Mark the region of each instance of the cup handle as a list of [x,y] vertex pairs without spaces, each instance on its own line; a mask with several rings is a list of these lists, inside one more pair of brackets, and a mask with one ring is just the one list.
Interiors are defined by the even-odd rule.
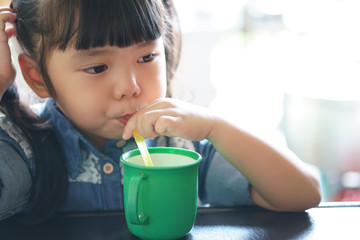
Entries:
[[142,225],[146,224],[148,217],[143,213],[139,213],[138,210],[139,194],[140,184],[142,180],[146,179],[146,176],[143,174],[142,174],[131,177],[129,185],[129,190],[128,194],[127,205],[129,208],[129,218],[131,223],[133,224]]

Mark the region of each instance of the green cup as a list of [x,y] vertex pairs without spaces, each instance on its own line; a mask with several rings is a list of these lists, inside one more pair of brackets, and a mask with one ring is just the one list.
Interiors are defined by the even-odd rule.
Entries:
[[191,231],[195,220],[197,209],[198,183],[198,171],[199,165],[202,159],[200,154],[189,150],[177,148],[156,147],[149,150],[154,167],[146,167],[138,149],[122,154],[121,159],[124,169],[124,201],[125,215],[128,228],[135,235],[141,238],[148,239],[173,239],[182,237]]

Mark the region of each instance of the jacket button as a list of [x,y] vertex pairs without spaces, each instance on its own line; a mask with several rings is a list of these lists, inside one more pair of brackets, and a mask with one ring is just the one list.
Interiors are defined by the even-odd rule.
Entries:
[[122,140],[120,140],[116,143],[116,147],[121,148],[119,147],[123,147],[126,143],[126,141],[121,139]]
[[109,174],[110,174],[114,171],[114,167],[113,164],[112,164],[108,162],[104,164],[103,169],[104,173]]

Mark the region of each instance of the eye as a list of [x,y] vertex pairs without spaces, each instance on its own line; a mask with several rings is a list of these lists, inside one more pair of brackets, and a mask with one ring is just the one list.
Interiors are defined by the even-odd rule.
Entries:
[[138,59],[138,63],[143,63],[150,62],[157,56],[154,54],[149,54],[147,55],[142,57]]
[[107,70],[109,68],[105,65],[98,65],[100,66],[96,66],[85,69],[85,71],[91,74],[98,74],[103,72]]

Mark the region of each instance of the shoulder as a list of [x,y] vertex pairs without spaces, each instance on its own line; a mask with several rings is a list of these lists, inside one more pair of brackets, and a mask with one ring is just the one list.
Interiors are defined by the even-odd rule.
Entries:
[[29,158],[33,156],[32,150],[31,146],[22,130],[17,126],[10,121],[4,114],[0,114],[0,141],[3,141],[12,146],[16,148],[20,147],[23,151],[26,157]]
[[0,190],[1,194],[0,203],[0,220],[8,217],[22,210],[27,204],[29,199],[32,182],[31,175],[27,166],[22,158],[19,154],[13,147],[6,143],[0,140],[0,179],[1,185]]
[[2,186],[4,182],[4,178],[14,178],[14,175],[18,175],[25,176],[29,174],[29,170],[21,155],[10,145],[4,141],[0,141],[0,176],[2,184],[1,183]]

